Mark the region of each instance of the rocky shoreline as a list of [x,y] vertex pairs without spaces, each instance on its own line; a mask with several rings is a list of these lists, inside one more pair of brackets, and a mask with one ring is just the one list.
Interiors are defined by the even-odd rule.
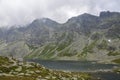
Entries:
[[94,78],[90,75],[91,74],[76,72],[70,72],[58,71],[47,69],[39,64],[38,64],[31,62],[24,62],[16,60],[16,59],[4,57],[0,56],[0,80],[99,80]]

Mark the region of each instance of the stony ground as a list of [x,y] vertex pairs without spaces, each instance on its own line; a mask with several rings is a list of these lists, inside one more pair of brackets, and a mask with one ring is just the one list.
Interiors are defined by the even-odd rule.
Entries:
[[44,67],[38,64],[34,63],[23,62],[23,61],[21,62],[12,58],[2,57],[0,55],[0,80],[98,80],[93,78],[93,77],[86,73],[77,73],[71,72],[55,71],[47,69]]

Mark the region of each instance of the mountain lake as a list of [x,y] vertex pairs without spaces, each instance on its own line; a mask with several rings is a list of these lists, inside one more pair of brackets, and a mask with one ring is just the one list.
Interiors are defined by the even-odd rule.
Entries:
[[120,67],[120,65],[116,64],[110,64],[98,63],[95,61],[73,61],[69,60],[71,61],[66,60],[68,61],[64,60],[54,60],[56,61],[50,60],[44,60],[35,59],[31,60],[27,60],[30,62],[33,62],[38,63],[49,69],[56,70],[64,71],[79,72],[85,72],[90,74],[95,77],[99,78],[103,80],[120,80],[120,73],[118,73],[112,72],[113,69],[117,67]]

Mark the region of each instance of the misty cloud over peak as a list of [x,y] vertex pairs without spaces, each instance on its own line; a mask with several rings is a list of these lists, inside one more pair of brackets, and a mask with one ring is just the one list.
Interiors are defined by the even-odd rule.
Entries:
[[44,18],[42,17],[50,18],[61,23],[62,23],[68,20],[68,18],[79,15],[84,13],[88,13],[98,15],[99,13],[99,12],[108,10],[111,11],[118,11],[119,13],[120,9],[119,4],[120,4],[120,0],[0,0],[0,26],[13,25],[22,25],[27,24],[38,18]]

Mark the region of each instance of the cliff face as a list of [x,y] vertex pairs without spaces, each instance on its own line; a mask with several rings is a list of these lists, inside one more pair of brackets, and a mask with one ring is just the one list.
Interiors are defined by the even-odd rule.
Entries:
[[62,59],[82,60],[84,59],[91,60],[110,61],[116,59],[120,57],[120,13],[118,12],[110,12],[106,11],[108,12],[102,12],[101,11],[100,16],[96,16],[89,14],[86,13],[70,19],[65,23],[64,24],[60,24],[54,21],[47,18],[39,19],[38,19],[34,21],[30,24],[26,26],[17,28],[15,27],[8,29],[9,30],[0,29],[0,37],[1,41],[0,48],[0,54],[3,55],[12,55],[19,58],[19,57],[24,58],[28,58],[53,59]]

